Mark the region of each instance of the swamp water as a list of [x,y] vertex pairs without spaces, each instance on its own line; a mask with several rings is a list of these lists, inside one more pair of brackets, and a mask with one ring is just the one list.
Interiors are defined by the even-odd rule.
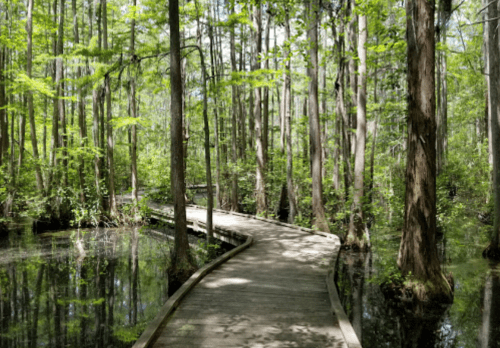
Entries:
[[396,347],[426,347],[433,348],[472,347],[491,348],[500,347],[500,265],[489,262],[481,257],[482,251],[487,244],[487,237],[483,227],[462,221],[456,223],[460,230],[452,230],[447,233],[445,239],[437,245],[445,274],[453,273],[455,285],[454,303],[450,306],[436,306],[431,311],[413,312],[398,307],[392,302],[386,300],[380,289],[380,275],[395,267],[399,242],[399,238],[391,238],[384,241],[377,241],[374,233],[372,253],[362,254],[344,250],[340,255],[337,276],[337,285],[342,303],[356,332],[362,343],[363,348]]
[[124,228],[67,230],[34,235],[26,225],[18,225],[10,229],[9,236],[0,239],[0,347],[87,347],[120,348],[131,347],[147,325],[156,315],[167,299],[168,286],[166,271],[169,251],[165,236],[160,233],[142,233],[136,228]]

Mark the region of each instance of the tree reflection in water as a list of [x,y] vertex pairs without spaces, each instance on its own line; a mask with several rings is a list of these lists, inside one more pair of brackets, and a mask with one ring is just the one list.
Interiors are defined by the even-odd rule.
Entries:
[[372,277],[373,269],[371,252],[366,254],[349,251],[343,251],[339,259],[339,263],[337,283],[341,300],[356,333],[361,341],[364,348],[377,347],[401,347],[410,348],[441,347],[453,347],[456,332],[444,330],[449,326],[445,315],[446,307],[427,309],[420,307],[415,307],[410,311],[385,300],[378,284],[369,281]]
[[478,340],[480,348],[489,348],[500,347],[500,276],[498,268],[498,264],[491,264],[490,274],[486,278],[482,300],[483,304],[482,309],[482,324]]
[[[0,348],[49,346],[58,348],[67,347],[130,347],[166,300],[167,290],[166,271],[168,248],[164,242],[158,243],[158,237],[140,234],[137,229],[102,229],[59,232],[34,236],[29,229],[19,229],[10,233],[9,237],[0,241]],[[75,243],[80,239],[85,253],[78,252]]]

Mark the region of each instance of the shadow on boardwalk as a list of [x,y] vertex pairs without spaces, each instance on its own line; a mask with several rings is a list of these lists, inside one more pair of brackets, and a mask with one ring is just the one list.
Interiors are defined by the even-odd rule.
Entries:
[[[214,213],[214,223],[218,227],[253,236],[255,244],[220,266],[203,278],[183,300],[163,328],[153,347],[246,347],[250,348],[293,347],[347,347],[337,317],[330,312],[331,305],[325,279],[332,257],[337,257],[338,241],[271,223],[228,214]],[[187,208],[188,220],[205,222],[206,211],[192,208]],[[155,209],[167,211],[168,207],[154,205]]]

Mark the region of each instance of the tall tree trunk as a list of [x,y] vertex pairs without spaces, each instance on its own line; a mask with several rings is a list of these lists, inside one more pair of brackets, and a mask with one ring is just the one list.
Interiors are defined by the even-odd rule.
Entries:
[[[345,74],[346,70],[346,63],[344,55],[344,45],[345,47],[344,38],[344,23],[341,16],[340,21],[340,25],[337,44],[339,65],[336,86],[337,91],[336,100],[337,116],[341,118],[342,151],[342,155],[344,163],[343,169],[344,179],[344,198],[347,202],[349,195],[349,190],[352,182],[350,154],[351,144],[348,130],[349,126],[349,119],[345,104],[345,96],[344,90],[346,78]],[[332,31],[336,30],[332,25]]]
[[322,151],[320,122],[319,121],[318,98],[318,32],[319,10],[319,4],[317,0],[312,0],[308,6],[309,17],[307,36],[310,47],[309,51],[310,63],[308,67],[309,85],[309,123],[311,152],[312,184],[312,199],[313,225],[321,231],[329,232],[329,229],[324,210],[322,190],[322,161],[321,157]]
[[216,161],[216,196],[217,208],[221,209],[222,205],[222,198],[220,184],[221,175],[220,164],[220,155],[219,136],[219,132],[218,101],[218,94],[219,90],[216,84],[216,76],[215,63],[213,37],[213,27],[211,23],[208,29],[210,44],[210,48],[211,70],[213,78],[211,79],[212,83],[212,89],[215,90],[214,103],[214,137],[215,141]]
[[[52,66],[52,78],[56,87],[55,94],[53,101],[52,130],[51,145],[50,164],[50,168],[48,178],[48,182],[46,186],[47,193],[49,194],[52,189],[57,173],[57,167],[58,163],[57,154],[58,148],[60,147],[59,136],[59,118],[58,103],[60,95],[60,89],[59,87],[62,76],[60,75],[60,71],[57,67],[57,58],[54,62]],[[57,38],[53,38],[53,53],[55,57],[57,54],[56,45],[55,43]],[[55,14],[57,10],[57,0],[54,3],[54,8],[53,10]]]
[[[33,157],[35,164],[35,173],[38,191],[43,193],[43,179],[40,166],[39,159],[38,146],[36,134],[36,127],[34,115],[33,94],[31,90],[28,93],[28,114],[29,116],[31,141],[33,150]],[[32,19],[34,3],[34,0],[28,0],[28,7],[26,28],[27,34],[27,74],[28,78],[32,78],[32,42],[33,24]]]
[[[203,40],[201,28],[199,7],[197,1],[195,1],[197,16],[196,18],[198,31],[197,32],[197,41],[198,45],[196,47],[200,56],[200,63],[202,70],[202,83],[203,105],[204,140],[205,162],[205,166],[207,190],[207,214],[206,221],[207,243],[213,245],[213,191],[211,167],[210,148],[210,133],[208,115],[208,110],[207,71],[205,63],[205,57],[202,48],[201,49]],[[236,135],[234,138],[234,153],[236,153]]]
[[[437,78],[437,109],[438,113],[437,122],[437,174],[440,174],[445,163],[447,139],[447,85],[446,80],[447,70],[446,54],[445,50],[439,50],[437,56],[437,62],[436,66],[438,67]],[[437,40],[441,43],[443,47],[446,45],[446,32],[448,15],[446,11],[446,1],[440,1],[438,20],[439,30],[437,32]]]
[[433,299],[445,302],[452,301],[452,289],[441,271],[435,240],[436,232],[436,161],[435,76],[434,1],[420,0],[411,0],[406,3],[407,26],[408,92],[408,146],[404,216],[404,224],[398,258],[398,265],[403,275],[408,275],[411,271],[412,281],[407,286],[413,289],[414,298],[418,300]]
[[[334,155],[333,182],[333,186],[334,190],[339,191],[341,182],[340,171],[340,155],[341,143],[340,143],[342,132],[342,119],[343,117],[340,106],[340,102],[343,101],[343,72],[341,75],[341,71],[343,64],[343,35],[337,35],[337,31],[332,9],[329,10],[329,15],[331,23],[332,35],[337,50],[338,64],[338,71],[335,83],[335,91],[336,101],[335,112],[336,116],[335,120],[334,137]],[[341,20],[340,25],[340,30],[343,34],[343,24]]]
[[[309,154],[310,148],[310,134],[308,138],[308,129],[307,125],[308,115],[308,103],[309,97],[308,95],[304,97],[304,101],[302,107],[302,119],[305,122],[301,122],[304,128],[302,132],[303,133],[302,137],[303,149],[303,162],[305,166],[309,166],[312,176],[312,164],[311,162],[312,158]],[[297,98],[297,101],[300,101],[300,98]],[[298,108],[299,103],[297,103]]]
[[[112,110],[110,77],[109,75],[105,77],[105,91],[106,109],[107,131],[107,153],[108,175],[108,187],[109,201],[108,205],[111,216],[114,216],[118,213],[117,208],[115,192],[114,169],[114,144],[113,137],[112,114]],[[107,0],[101,0],[101,6],[103,26],[103,46],[104,50],[108,50],[108,36],[107,13]]]
[[[485,127],[485,134],[488,140],[488,155],[489,163],[492,167],[493,164],[492,151],[492,140],[491,127],[490,127],[492,111],[491,110],[491,105],[489,101],[490,93],[491,95],[489,78],[490,74],[489,66],[490,66],[489,60],[490,54],[490,27],[491,23],[489,21],[489,5],[488,10],[483,11],[483,21],[484,19],[483,28],[484,56],[484,72],[487,88],[486,98],[485,117],[484,123]],[[487,0],[483,0],[482,5],[485,6],[490,2]]]
[[[379,109],[375,111],[375,120],[373,128],[373,136],[371,149],[370,162],[370,175],[368,193],[369,195],[368,200],[368,204],[372,221],[374,216],[372,207],[373,199],[374,177],[374,165],[376,145],[377,135],[377,130],[379,119],[381,112],[380,106]],[[379,104],[378,103],[378,95],[377,91],[378,85],[378,58],[375,62],[374,81],[374,93],[373,100],[375,105]],[[370,228],[372,222],[369,222],[368,227]]]
[[287,185],[287,190],[289,206],[288,222],[293,224],[295,216],[297,215],[298,211],[293,180],[293,158],[292,141],[291,118],[291,66],[289,57],[291,53],[289,47],[291,36],[289,13],[289,9],[285,9],[285,31],[284,56],[285,65],[284,74],[283,103],[282,110],[285,128],[286,138],[286,151],[287,165],[286,169]]
[[109,201],[109,209],[111,216],[115,216],[118,213],[117,208],[115,191],[114,172],[114,144],[113,137],[112,114],[111,96],[110,77],[106,75],[105,82],[106,105],[107,119],[107,156],[109,175],[108,181]]
[[320,124],[322,128],[321,139],[322,145],[322,177],[326,177],[325,167],[326,169],[325,163],[326,163],[328,143],[327,136],[328,127],[327,106],[327,93],[326,86],[327,74],[326,63],[329,52],[327,49],[327,31],[325,28],[323,36],[323,54],[321,68],[321,102],[319,106]]
[[64,95],[65,96],[64,88],[65,90],[64,77],[64,65],[62,56],[64,52],[63,50],[64,44],[64,24],[65,4],[65,0],[60,0],[58,37],[57,46],[57,53],[59,57],[56,61],[56,69],[60,70],[61,79],[59,87],[59,95],[58,106],[59,118],[61,129],[61,135],[60,144],[63,148],[62,155],[62,180],[63,187],[67,187],[68,183],[68,153],[67,149],[68,145],[67,136],[66,115]]
[[[263,139],[263,134],[261,100],[261,88],[255,88],[254,92],[255,94],[254,107],[255,129],[256,151],[256,160],[257,164],[256,173],[256,213],[267,215],[267,201],[265,185],[265,159]],[[256,5],[254,13],[254,25],[256,29],[254,40],[255,49],[252,57],[253,61],[252,71],[258,71],[261,67],[259,59],[262,49],[262,10],[260,0],[259,0]]]
[[[24,159],[25,141],[26,121],[26,117],[23,110],[19,115],[19,142],[18,167],[18,176],[20,176]],[[23,100],[22,102],[24,107],[25,106],[27,101],[26,98],[22,98]]]
[[[137,131],[136,126],[134,123],[131,127],[131,175],[132,197],[135,202],[139,201],[138,200],[138,189],[137,166]],[[130,101],[131,117],[136,118],[137,116],[136,100],[135,71],[133,71],[131,76],[130,85]],[[135,54],[135,23],[136,25],[135,16],[135,8],[137,5],[137,0],[133,0],[134,12],[134,16],[131,22],[131,30],[130,49],[131,59],[135,62],[136,59]],[[184,196],[181,197],[184,199]],[[182,146],[182,140],[181,143]]]
[[[255,123],[254,106],[256,105],[254,99],[254,94],[252,91],[252,87],[250,87],[249,92],[248,122],[249,129],[248,146],[251,150],[255,149],[254,144],[255,146]],[[255,39],[251,42],[250,53],[250,59],[253,63],[255,53]],[[250,69],[253,70],[254,68],[252,63],[250,63]],[[255,33],[252,35],[256,35]]]
[[[93,124],[92,131],[93,141],[95,149],[99,151],[100,146],[99,135],[99,111],[100,97],[98,89],[93,89],[92,94],[93,120]],[[103,209],[102,194],[103,196],[101,185],[102,176],[101,169],[101,156],[97,152],[94,156],[95,178],[96,191],[99,198],[99,209]]]
[[359,36],[358,45],[359,67],[359,73],[357,91],[358,91],[357,100],[357,121],[356,138],[355,157],[353,202],[349,228],[346,243],[362,250],[366,250],[370,246],[369,237],[365,226],[363,210],[364,184],[365,157],[366,139],[366,90],[367,86],[366,79],[366,72],[367,68],[366,64],[367,52],[365,47],[367,40],[367,21],[366,14],[359,14]]
[[[207,193],[207,218],[206,222],[207,240],[207,244],[213,244],[213,190],[211,169],[210,148],[210,133],[208,117],[208,107],[207,84],[206,79],[207,75],[203,51],[201,48],[201,39],[200,42],[200,46],[197,47],[200,54],[200,60],[202,69],[203,109],[204,131],[205,139],[204,137],[205,159],[206,171]],[[236,142],[235,140],[233,150],[233,157],[236,153]],[[232,126],[236,127],[236,122],[234,121]],[[234,138],[236,138],[233,132]]]
[[[79,134],[80,140],[79,144],[82,149],[84,147],[85,129],[85,114],[84,95],[81,87],[79,83],[77,88],[78,100],[77,108],[78,112],[78,116]],[[78,165],[77,169],[79,182],[80,200],[81,204],[86,202],[85,193],[84,162],[83,155],[82,157],[81,153],[78,157]],[[79,37],[78,22],[76,0],[72,0],[72,8],[75,46],[80,43]],[[76,75],[77,80],[81,80],[82,74],[81,67],[78,65]]]
[[[348,40],[349,46],[348,48],[351,56],[348,63],[349,75],[349,86],[351,90],[351,100],[348,105],[349,109],[349,122],[347,126],[350,129],[356,129],[357,127],[356,123],[357,117],[355,109],[357,106],[357,66],[355,58],[357,57],[356,46],[357,39],[356,36],[356,27],[357,15],[355,9],[355,0],[349,0],[349,12],[350,20],[348,26]],[[350,130],[348,134],[349,138],[349,155],[352,155],[355,151],[355,145],[356,139],[354,135]]]
[[[240,119],[240,158],[244,160],[246,159],[246,148],[247,144],[246,129],[246,125],[245,90],[244,86],[238,89],[238,96]],[[244,70],[244,52],[245,42],[243,36],[243,30],[240,29],[240,40],[241,42],[239,56],[239,70],[242,71]]]
[[[8,134],[7,117],[7,113],[5,107],[6,103],[5,88],[5,78],[4,74],[5,62],[5,57],[6,47],[2,45],[0,48],[0,165],[3,165],[3,160],[7,158],[9,142]],[[0,13],[0,35],[2,34],[1,30],[2,22],[2,16]],[[10,135],[13,136],[13,133]]]
[[[237,163],[237,132],[238,106],[237,86],[232,83],[232,103],[231,126],[231,158],[233,167],[233,171],[231,174],[231,200],[230,209],[233,211],[238,211],[238,175],[235,170]],[[235,41],[235,30],[234,26],[230,30],[230,46],[231,68],[233,74],[237,72]],[[234,2],[231,7],[231,13],[234,17]]]
[[487,46],[489,66],[488,83],[489,125],[491,145],[491,150],[493,165],[492,170],[492,187],[494,202],[494,209],[493,213],[494,217],[493,228],[490,239],[490,244],[482,254],[495,259],[500,259],[500,157],[500,88],[499,84],[500,78],[500,60],[498,19],[499,9],[494,5],[488,7],[488,41]]
[[[262,136],[262,143],[264,155],[264,165],[267,170],[268,156],[268,147],[269,139],[268,135],[269,121],[269,87],[263,87],[263,99]],[[269,68],[269,59],[268,57],[270,45],[270,29],[272,20],[272,16],[269,12],[265,35],[265,54],[266,56],[264,64],[264,68],[266,71],[266,75]]]
[[174,247],[171,257],[171,265],[169,269],[169,292],[171,292],[171,287],[176,288],[191,276],[194,271],[195,266],[189,251],[189,245],[187,237],[184,168],[183,145],[182,85],[181,66],[180,44],[179,21],[179,7],[178,0],[169,0],[169,7],[170,29],[170,68],[171,102],[171,193],[173,197],[174,203],[175,240]]

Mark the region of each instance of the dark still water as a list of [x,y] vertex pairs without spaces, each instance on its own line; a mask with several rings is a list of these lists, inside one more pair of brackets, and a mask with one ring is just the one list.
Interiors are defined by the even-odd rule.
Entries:
[[447,238],[438,244],[438,248],[445,273],[453,272],[455,287],[455,296],[453,306],[435,306],[430,310],[415,309],[411,310],[404,309],[385,299],[380,289],[380,281],[396,267],[395,263],[399,242],[399,238],[390,238],[384,241],[375,241],[372,253],[366,254],[344,251],[340,254],[337,281],[340,298],[354,328],[362,343],[363,348],[396,347],[416,347],[442,348],[463,347],[500,348],[500,265],[491,263],[481,257],[481,252],[487,244],[487,237],[482,229],[476,229],[469,226],[469,230],[460,229],[460,233],[449,232]]
[[0,239],[0,347],[130,347],[140,335],[149,321],[153,319],[166,300],[167,288],[166,274],[168,247],[163,237],[139,232],[137,228],[90,229],[74,230],[33,235],[30,230],[21,225],[11,231],[8,237]]

